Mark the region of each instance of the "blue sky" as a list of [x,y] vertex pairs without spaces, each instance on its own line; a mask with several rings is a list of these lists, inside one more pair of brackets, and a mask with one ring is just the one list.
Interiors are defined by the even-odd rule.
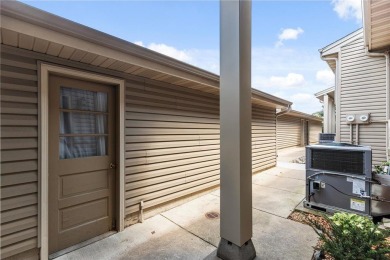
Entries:
[[[314,93],[333,85],[333,74],[319,56],[318,49],[362,27],[361,17],[360,0],[299,1],[288,0],[284,1],[253,1],[252,6],[252,87],[294,102],[293,108],[310,114],[321,109],[321,104],[313,97]],[[140,45],[219,74],[219,1],[186,1],[21,1],[36,7]]]

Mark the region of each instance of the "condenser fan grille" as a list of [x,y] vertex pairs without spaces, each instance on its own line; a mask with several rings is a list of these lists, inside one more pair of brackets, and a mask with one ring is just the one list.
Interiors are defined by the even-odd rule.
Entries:
[[356,174],[360,174],[364,175],[364,153],[359,151],[344,151],[340,150],[312,149],[311,152],[311,168],[320,170],[329,171],[348,173]]

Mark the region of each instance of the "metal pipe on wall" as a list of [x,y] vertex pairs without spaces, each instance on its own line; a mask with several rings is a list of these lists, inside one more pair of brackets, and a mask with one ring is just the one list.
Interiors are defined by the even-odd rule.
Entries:
[[387,138],[386,143],[387,147],[386,152],[386,157],[388,161],[390,156],[389,152],[390,154],[389,148],[390,150],[390,134],[389,130],[390,124],[390,51],[389,51],[385,53],[386,61],[386,80],[387,84],[386,91],[386,118],[388,122],[387,121],[386,128],[386,136]]
[[350,144],[353,144],[353,124],[350,124]]
[[356,124],[356,145],[359,145],[359,124]]

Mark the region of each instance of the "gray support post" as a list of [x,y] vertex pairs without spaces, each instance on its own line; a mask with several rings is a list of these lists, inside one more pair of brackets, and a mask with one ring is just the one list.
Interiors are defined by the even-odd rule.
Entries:
[[225,260],[236,259],[245,260],[255,258],[256,254],[255,249],[251,240],[252,234],[252,167],[251,144],[251,0],[221,0],[220,5],[220,78],[220,119],[221,133],[220,137],[221,161],[221,240],[217,252],[217,256]]
[[334,99],[331,99],[331,97],[329,101],[330,103],[329,109],[330,125],[330,133],[336,133],[336,113]]
[[329,103],[330,99],[329,97],[326,93],[323,98],[323,102],[324,118],[323,122],[324,126],[324,133],[331,133],[331,126],[330,120],[331,122],[330,105]]
[[324,133],[335,133],[335,109],[334,100],[327,94],[323,96],[324,115]]

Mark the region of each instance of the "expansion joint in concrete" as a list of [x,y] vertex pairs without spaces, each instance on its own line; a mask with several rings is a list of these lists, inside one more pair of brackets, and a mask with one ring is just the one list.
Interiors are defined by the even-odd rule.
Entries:
[[215,247],[215,245],[213,245],[213,244],[202,237],[190,231],[184,227],[175,222],[169,218],[162,214],[159,215],[161,216],[177,226],[185,231],[190,234],[198,238],[212,246]]

